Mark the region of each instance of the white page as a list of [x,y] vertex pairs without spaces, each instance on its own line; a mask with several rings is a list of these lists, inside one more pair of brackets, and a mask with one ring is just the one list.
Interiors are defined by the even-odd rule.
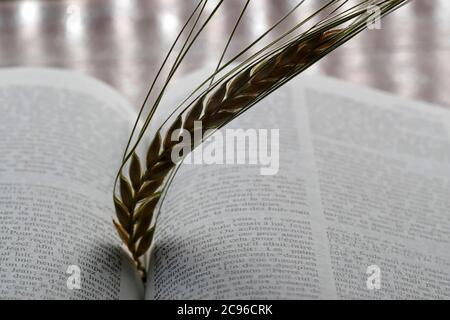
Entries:
[[280,129],[280,172],[273,176],[260,176],[258,166],[227,165],[183,165],[174,180],[164,203],[155,234],[155,255],[146,294],[146,299],[178,299],[213,298],[224,299],[305,298],[334,297],[334,291],[327,286],[333,281],[327,259],[328,250],[325,237],[321,235],[322,218],[313,216],[314,194],[307,193],[310,177],[307,163],[297,161],[304,147],[297,134],[294,108],[295,104],[293,93],[283,89],[273,94],[231,124],[226,128]]
[[[114,211],[112,204],[112,184],[135,114],[123,98],[109,87],[91,78],[72,72],[49,69],[5,69],[0,72],[0,236],[0,298],[49,299],[93,299],[140,298],[143,291],[134,271],[121,255],[120,243],[113,228],[111,219]],[[69,277],[65,270],[71,265],[77,265],[81,271],[81,289],[69,289],[66,284]]]
[[[280,170],[277,176],[260,176],[256,167],[212,165],[208,166],[183,166],[177,174],[166,199],[157,225],[154,257],[146,297],[150,299],[196,298],[245,299],[274,298],[375,298],[448,297],[449,262],[448,235],[450,205],[445,197],[449,174],[448,161],[433,162],[424,154],[418,160],[422,148],[408,141],[434,141],[436,145],[448,148],[448,113],[426,106],[423,112],[403,106],[407,102],[369,90],[363,90],[322,78],[300,77],[266,99],[232,124],[236,128],[280,128]],[[374,164],[394,174],[390,181],[373,181],[370,187],[387,188],[393,192],[390,196],[407,199],[415,204],[421,200],[420,193],[409,195],[407,191],[400,194],[395,171],[402,170],[403,179],[409,179],[404,188],[411,188],[411,180],[436,188],[433,195],[438,201],[428,219],[420,219],[421,208],[415,208],[415,239],[409,240],[400,234],[394,236],[378,231],[370,231],[353,222],[342,224],[334,211],[340,197],[346,198],[348,205],[374,205],[373,201],[358,201],[366,181],[365,171],[373,171]],[[336,145],[333,139],[333,128],[340,128],[342,135],[362,139],[364,132],[372,132],[371,124],[381,125],[385,119],[371,118],[350,132],[346,132],[351,126],[338,123],[344,119],[356,124],[367,111],[375,112],[382,118],[384,105],[394,108],[400,113],[387,123],[418,129],[417,135],[432,139],[401,140],[402,145],[409,145],[408,153],[416,156],[388,155],[389,149],[382,149],[377,159],[390,158],[383,162],[358,160],[355,156],[374,151],[359,145],[353,151]],[[361,220],[376,219],[377,225],[388,227],[394,221],[399,224],[405,217],[393,219],[394,214],[403,210],[398,203],[387,203],[382,195],[373,199],[386,210],[379,214],[360,212]],[[366,268],[374,263],[380,266],[383,285],[380,290],[368,290]],[[419,229],[434,223],[440,238],[431,240],[420,234]],[[376,141],[392,141],[391,133],[384,128],[369,137]],[[325,100],[328,104],[313,112],[314,105],[321,102],[321,90],[334,92],[333,99]],[[328,152],[339,155],[348,171],[359,170],[352,176],[339,167],[339,162],[328,161]],[[439,148],[433,147],[434,158],[446,160],[446,154]],[[357,109],[351,107],[345,97],[359,100]],[[434,184],[426,179],[430,172],[441,179]],[[335,105],[344,110],[339,117],[333,113]],[[426,168],[427,172],[406,177],[409,171],[422,171]],[[397,157],[408,163],[407,169],[399,163]],[[320,139],[321,131],[328,132],[327,139]],[[353,162],[346,166],[349,157],[353,157]],[[368,188],[364,191],[370,195],[373,190]],[[341,185],[333,185],[339,177]],[[423,288],[428,282],[432,288]],[[425,270],[419,277],[418,270]],[[404,225],[413,225],[405,220]]]
[[[317,193],[321,200],[322,212],[325,219],[326,234],[329,241],[331,262],[338,298],[427,299],[450,299],[450,116],[447,110],[422,103],[409,101],[389,95],[328,79],[313,78],[302,82],[301,100],[307,107],[302,116],[308,119],[317,176]],[[380,289],[368,290],[366,270],[371,265],[378,265],[380,273]]]

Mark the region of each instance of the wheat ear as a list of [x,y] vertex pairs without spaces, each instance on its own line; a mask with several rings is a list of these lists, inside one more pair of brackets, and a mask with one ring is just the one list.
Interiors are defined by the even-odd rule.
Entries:
[[[144,280],[146,279],[146,271],[140,260],[151,246],[154,230],[152,223],[155,211],[168,177],[176,164],[171,160],[172,149],[178,142],[171,139],[174,130],[183,129],[193,134],[195,121],[201,121],[203,130],[219,128],[232,119],[243,110],[284,80],[296,74],[318,58],[333,45],[335,36],[340,30],[323,32],[307,40],[294,41],[275,54],[251,65],[205,94],[201,96],[186,110],[180,114],[165,133],[164,137],[158,132],[147,150],[145,162],[142,162],[136,152],[132,155],[128,171],[128,178],[122,173],[120,177],[120,198],[114,195],[114,201],[117,218],[114,224],[121,238],[126,245]],[[192,150],[197,142],[193,141],[191,146]]]

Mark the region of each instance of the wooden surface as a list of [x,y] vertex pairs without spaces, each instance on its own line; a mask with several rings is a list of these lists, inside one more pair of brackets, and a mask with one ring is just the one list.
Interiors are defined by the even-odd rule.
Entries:
[[[17,1],[1,0],[0,5],[0,66],[45,66],[62,67],[81,71],[103,80],[115,87],[137,106],[142,102],[147,88],[176,34],[197,2],[193,0],[39,0]],[[308,73],[319,73],[375,87],[407,97],[437,103],[450,109],[450,0],[416,0],[384,20],[381,30],[367,31],[336,51],[312,68]],[[190,59],[180,71],[181,75],[212,60],[216,59],[242,5],[243,0],[225,0],[225,4],[210,31],[206,32],[201,46],[192,51]],[[297,1],[289,0],[258,0],[251,3],[251,13],[239,30],[236,45],[248,41],[265,30],[287,11]]]

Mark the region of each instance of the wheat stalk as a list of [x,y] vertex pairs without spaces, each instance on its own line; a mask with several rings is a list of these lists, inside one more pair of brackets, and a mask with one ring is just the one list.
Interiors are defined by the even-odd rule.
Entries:
[[[178,130],[185,130],[194,135],[194,121],[202,121],[202,134],[207,130],[220,128],[253,105],[268,94],[362,30],[361,23],[341,29],[335,29],[342,21],[338,23],[328,23],[312,31],[289,41],[285,44],[261,58],[255,59],[234,74],[218,81],[201,94],[186,108],[177,115],[163,135],[160,128],[147,149],[144,162],[138,155],[135,149],[131,151],[127,175],[121,170],[119,176],[119,193],[113,197],[118,220],[113,223],[142,275],[144,282],[146,278],[146,270],[141,260],[152,244],[155,227],[154,219],[157,207],[168,185],[177,163],[171,159],[173,149],[178,143],[178,139],[172,139],[172,134]],[[397,1],[383,1],[393,6],[385,6],[385,14],[405,1]],[[191,141],[189,146],[192,151],[200,141]]]

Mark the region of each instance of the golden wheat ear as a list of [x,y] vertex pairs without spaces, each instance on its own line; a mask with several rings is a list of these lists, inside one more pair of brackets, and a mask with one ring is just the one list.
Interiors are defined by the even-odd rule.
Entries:
[[[216,130],[244,112],[266,96],[363,30],[374,17],[368,14],[364,4],[373,5],[373,1],[360,0],[358,4],[339,14],[333,15],[334,10],[307,31],[286,41],[281,45],[277,42],[273,42],[235,68],[217,81],[213,81],[215,76],[234,60],[237,56],[220,68],[221,59],[216,70],[201,86],[210,81],[210,86],[202,92],[186,106],[182,104],[176,109],[179,113],[166,119],[168,129],[163,132],[162,126],[157,130],[143,157],[138,157],[137,148],[160,101],[165,87],[170,80],[184,56],[183,49],[178,56],[162,90],[152,107],[135,144],[128,153],[127,145],[122,165],[117,176],[113,197],[117,220],[114,220],[114,226],[141,274],[144,281],[146,280],[146,269],[143,257],[152,245],[158,210],[178,165],[171,158],[172,150],[178,142],[172,139],[172,134],[179,130],[185,130],[194,135],[195,121],[202,121],[202,130],[212,129]],[[406,0],[378,0],[381,14],[380,18],[409,1]],[[188,21],[194,17],[194,13],[199,10],[198,17],[202,14],[206,1],[200,1]],[[331,0],[320,9],[329,8],[348,1]],[[191,141],[191,150],[197,145],[198,141]],[[187,42],[199,19],[198,18],[192,28]],[[186,42],[183,48],[190,48],[190,43]],[[210,13],[213,15],[222,2]],[[194,41],[203,28],[193,37]],[[280,41],[285,38],[286,34],[279,37]],[[242,11],[237,23],[242,19]],[[248,7],[246,2],[243,11]]]

